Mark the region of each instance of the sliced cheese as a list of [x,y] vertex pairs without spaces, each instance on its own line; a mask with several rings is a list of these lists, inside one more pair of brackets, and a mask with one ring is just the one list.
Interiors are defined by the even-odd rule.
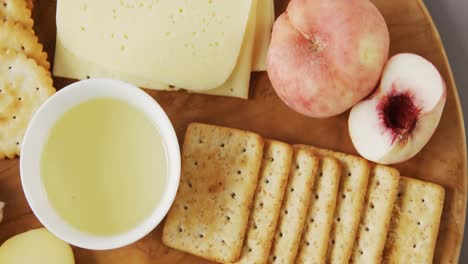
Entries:
[[169,85],[156,80],[150,76],[145,78],[125,72],[121,72],[115,71],[92,62],[74,54],[65,48],[62,43],[62,39],[60,35],[57,35],[56,44],[54,64],[53,72],[54,76],[80,80],[90,78],[109,78],[118,79],[140,87],[149,88],[159,90],[165,90],[169,89]]
[[268,48],[271,40],[271,36],[273,24],[275,19],[274,0],[258,0],[257,16],[256,23],[256,30],[254,44],[254,48],[252,64],[252,71],[266,71],[267,67],[266,64]]
[[200,93],[215,95],[238,97],[240,98],[247,99],[249,94],[249,90],[251,73],[251,68],[253,56],[254,42],[255,36],[257,9],[259,8],[258,3],[264,0],[253,0],[253,4],[247,28],[239,58],[233,72],[226,82],[218,88],[214,89],[215,90],[200,91]]
[[[91,62],[72,53],[63,46],[61,39],[57,36],[56,44],[54,68],[54,75],[61,77],[74,79],[101,78],[110,78],[122,80],[137,86],[145,88],[151,87],[151,89],[162,90],[169,90],[173,89],[168,85],[156,80],[147,79],[126,73],[118,72],[114,71]],[[201,93],[223,96],[236,97],[248,99],[253,44],[252,27],[246,32],[250,32],[246,36],[250,35],[250,43],[247,39],[243,44],[238,63],[228,80],[218,88],[206,91],[198,91]]]
[[253,0],[241,0],[231,1],[209,0],[178,1],[170,0],[102,0],[98,1],[86,0],[59,0],[57,6],[57,33],[64,48],[73,54],[108,70],[143,79],[198,91],[212,89],[224,83],[232,73],[238,59]]
[[[140,87],[149,88],[159,90],[170,90],[169,85],[150,77],[146,78],[124,72],[120,72],[101,66],[73,53],[63,46],[62,37],[58,33],[56,43],[54,70],[54,75],[67,78],[77,79],[98,78],[97,77],[119,79],[128,82]],[[236,97],[246,99],[248,98],[249,92],[251,65],[253,54],[256,25],[257,10],[261,7],[259,1],[265,0],[253,0],[253,5],[249,17],[248,23],[240,53],[234,70],[226,82],[219,87],[211,90],[197,92],[213,95]]]
[[59,264],[75,264],[72,248],[65,242],[56,237],[45,228],[41,228],[35,229],[19,234],[5,241],[0,248],[0,263],[5,264],[23,264],[36,263]]

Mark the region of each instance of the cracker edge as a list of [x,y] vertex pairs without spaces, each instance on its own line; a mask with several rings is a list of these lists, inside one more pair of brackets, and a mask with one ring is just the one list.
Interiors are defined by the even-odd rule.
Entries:
[[[351,226],[351,233],[347,236],[352,238],[351,244],[346,248],[346,252],[339,255],[344,255],[343,263],[348,263],[352,255],[354,244],[359,227],[360,222],[364,208],[365,198],[367,194],[367,189],[369,181],[371,165],[368,161],[361,157],[354,155],[328,149],[316,147],[315,146],[300,144],[295,144],[294,148],[302,149],[306,149],[311,151],[319,156],[331,157],[337,159],[341,163],[347,163],[344,161],[344,157],[349,157],[355,159],[359,163],[365,167],[366,173],[366,178],[362,183],[364,192],[356,198],[360,199],[357,210],[359,211],[359,217],[352,220],[355,220],[354,226]],[[347,177],[347,175],[341,175],[340,180],[340,184],[338,193],[339,195],[343,187],[342,188],[343,181],[343,177]],[[333,247],[329,247],[327,255],[327,261],[329,261],[330,255],[330,250],[336,246],[331,246]],[[335,228],[336,222],[332,225],[332,233]],[[342,174],[346,170],[342,169]],[[337,211],[335,208],[335,215]]]
[[[283,142],[269,139],[265,139],[265,148],[269,144],[280,144],[287,151],[286,155],[288,156],[288,164],[286,167],[286,173],[279,188],[280,197],[277,200],[278,206],[277,210],[276,215],[272,214],[274,218],[271,224],[271,234],[267,234],[269,242],[267,240],[268,245],[264,247],[265,253],[258,257],[263,259],[263,263],[268,261],[269,254],[272,247],[277,224],[278,224],[281,211],[282,204],[285,196],[285,193],[289,178],[291,169],[291,165],[293,160],[294,150],[291,145]],[[258,182],[253,202],[253,206],[256,203],[257,195],[262,189]],[[246,261],[251,259],[242,260],[242,250],[241,252],[241,256],[239,260],[234,264],[251,264]],[[248,239],[249,228],[248,227],[246,234],[244,242],[244,247]],[[249,225],[250,227],[252,212],[253,214],[254,207],[253,208],[249,217]],[[258,180],[261,181],[261,173]],[[260,170],[262,173],[263,165]]]
[[[445,188],[441,185],[431,182],[425,181],[418,179],[405,176],[400,176],[400,182],[398,188],[398,194],[401,190],[400,187],[402,182],[407,182],[404,184],[410,184],[414,183],[429,186],[434,189],[438,192],[440,196],[438,200],[440,207],[437,213],[437,217],[434,223],[437,227],[434,231],[436,231],[431,235],[434,235],[434,239],[431,251],[430,253],[432,254],[431,259],[433,261],[434,256],[437,244],[438,237],[440,232],[440,225],[442,218],[444,208],[445,196],[446,195]],[[390,240],[389,236],[392,232],[390,231],[394,230],[394,225],[393,221],[397,218],[394,217],[400,216],[400,205],[395,201],[394,209],[392,213],[392,220],[390,224],[389,230],[382,257],[382,264],[386,263],[387,258],[385,253],[388,253],[387,245]]]
[[[220,259],[209,256],[198,254],[194,252],[190,252],[183,249],[175,246],[167,240],[166,234],[168,232],[166,228],[167,220],[170,216],[172,210],[169,210],[165,217],[165,222],[163,227],[161,240],[165,246],[181,251],[185,253],[190,254],[209,260],[221,263],[232,263],[238,261],[240,257],[243,246],[243,242],[238,250],[239,251],[232,255],[236,256],[235,260],[230,261],[226,262],[224,259]],[[206,127],[228,129],[240,133],[246,133],[253,136],[257,137],[260,143],[260,147],[261,151],[260,153],[260,157],[263,158],[263,152],[265,144],[265,140],[257,133],[245,130],[228,127],[202,123],[198,122],[190,122],[185,131],[183,146],[188,143],[187,132],[197,126],[201,126]],[[255,184],[250,199],[250,204],[246,207],[251,208],[247,212],[247,218],[244,230],[240,237],[241,240],[244,241],[246,235],[251,212],[251,209],[254,199],[256,188],[257,187],[262,160],[260,160]]]
[[354,244],[353,249],[351,256],[350,263],[352,263],[351,260],[358,250],[358,243],[360,239],[360,233],[365,232],[361,228],[364,224],[366,214],[365,211],[370,207],[371,201],[369,200],[371,193],[371,185],[373,182],[375,176],[373,176],[376,170],[384,170],[387,172],[386,177],[392,178],[394,185],[389,194],[389,198],[391,205],[390,209],[386,213],[388,214],[384,216],[378,220],[384,221],[384,226],[387,228],[382,232],[384,232],[383,237],[378,237],[374,242],[373,246],[376,247],[376,252],[378,252],[375,256],[376,258],[372,260],[365,259],[371,263],[380,263],[382,259],[383,254],[386,242],[386,237],[390,229],[390,224],[393,214],[393,210],[397,196],[400,177],[399,171],[394,168],[388,166],[377,164],[372,164],[370,174],[364,208],[361,218],[358,230]]
[[[35,43],[34,44],[37,48],[37,52],[35,52],[38,56],[39,57],[35,58],[26,54],[27,57],[35,60],[37,64],[43,67],[48,71],[48,72],[50,76],[50,63],[48,60],[48,55],[44,50],[44,48],[37,35],[23,24],[19,22],[17,22],[6,20],[8,21],[0,21],[0,28],[3,26],[8,28],[13,31],[17,31],[21,33],[18,34],[29,34],[30,36],[31,43]],[[8,48],[3,48],[6,49],[10,49]],[[21,53],[25,53],[24,51]]]
[[[56,91],[53,85],[53,80],[49,72],[47,71],[41,66],[33,59],[27,57],[24,53],[20,53],[10,49],[0,49],[0,56],[21,57],[25,59],[25,63],[29,64],[31,68],[32,67],[36,67],[40,73],[39,75],[42,76],[42,81],[46,84],[48,89],[49,97],[53,95]],[[0,160],[9,159],[13,159],[17,156],[21,156],[21,144],[15,152],[7,153],[0,153]],[[33,114],[38,110],[36,109]],[[28,123],[31,121],[30,119]],[[26,131],[26,127],[24,132]]]
[[[296,258],[299,251],[300,244],[302,236],[303,230],[307,215],[309,206],[311,199],[312,193],[316,178],[319,167],[320,157],[316,155],[311,151],[306,149],[298,149],[293,147],[294,151],[293,158],[292,160],[294,165],[295,158],[298,153],[303,152],[307,154],[315,165],[313,165],[312,173],[310,181],[311,181],[309,188],[308,186],[308,190],[304,193],[307,199],[305,199],[307,204],[304,209],[303,216],[303,221],[301,229],[298,233],[297,237],[295,239],[291,244],[290,249],[292,249],[293,255],[290,256],[293,263]],[[267,263],[270,263],[270,256],[274,253],[275,249],[275,237],[277,233],[278,228],[282,222],[279,216],[278,223],[276,229],[274,233],[272,244],[269,254]],[[292,166],[291,168],[286,186],[286,190],[287,190],[291,182],[292,177],[291,176],[292,170]],[[284,198],[281,206],[280,213],[283,209],[284,203]]]
[[[329,244],[329,239],[333,225],[333,221],[335,214],[336,207],[336,203],[338,198],[339,190],[341,175],[342,171],[341,164],[337,159],[329,157],[321,157],[320,160],[319,171],[323,170],[322,169],[322,165],[326,162],[332,163],[336,170],[336,174],[331,176],[336,179],[332,179],[337,183],[334,189],[335,194],[331,201],[331,207],[328,209],[333,212],[331,212],[325,222],[326,225],[324,230],[321,231],[325,233],[326,240],[325,241],[324,252],[321,252],[317,255],[322,255],[321,261],[317,263],[325,263],[326,261]],[[302,249],[304,246],[303,244],[299,248],[298,254],[296,257],[296,262],[298,261],[298,257],[301,255]],[[310,210],[314,209],[312,203],[309,207],[306,218],[306,222],[310,214]],[[307,230],[303,230],[301,237],[301,241],[304,241],[304,237]],[[318,182],[316,178],[316,180],[314,186],[313,192],[316,192]]]

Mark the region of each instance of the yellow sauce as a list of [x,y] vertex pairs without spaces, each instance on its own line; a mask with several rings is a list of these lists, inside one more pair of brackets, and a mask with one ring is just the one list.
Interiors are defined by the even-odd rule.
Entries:
[[102,98],[88,101],[76,106],[64,114],[55,124],[44,147],[41,159],[41,170],[42,180],[50,202],[58,214],[67,222],[82,232],[97,235],[114,235],[128,231],[138,225],[152,213],[161,197],[166,182],[167,164],[165,145],[157,129],[146,115],[135,107],[120,100]]

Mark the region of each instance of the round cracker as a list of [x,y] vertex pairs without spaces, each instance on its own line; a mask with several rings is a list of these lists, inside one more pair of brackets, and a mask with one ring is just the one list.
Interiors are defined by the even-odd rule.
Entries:
[[43,50],[43,46],[40,44],[38,39],[34,32],[29,29],[25,28],[22,24],[11,22],[12,21],[2,22],[0,20],[0,49],[8,49],[13,50],[19,52],[25,53],[27,57],[34,59],[36,62],[47,70],[50,68],[50,64],[47,59],[47,54]]
[[10,21],[23,24],[26,27],[32,29],[34,22],[31,16],[31,10],[27,6],[26,0],[2,0],[0,4],[0,20],[6,21]]
[[53,82],[49,73],[42,67],[37,64],[33,59],[27,58],[25,54],[10,50],[0,50],[0,159],[5,158],[13,158],[17,155],[20,155],[20,146],[27,126],[34,113],[44,101],[54,93]]

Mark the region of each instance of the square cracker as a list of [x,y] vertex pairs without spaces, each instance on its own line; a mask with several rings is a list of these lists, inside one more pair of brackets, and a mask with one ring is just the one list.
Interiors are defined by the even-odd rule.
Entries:
[[240,260],[236,263],[251,264],[263,264],[267,262],[268,257],[277,223],[290,170],[293,151],[291,146],[282,142],[267,140],[265,144],[261,169],[248,228]]
[[168,214],[163,232],[163,242],[168,246],[208,259],[219,262],[234,262],[239,259],[247,227],[252,202],[257,183],[263,152],[263,139],[257,134],[239,130],[196,123],[191,123],[187,130],[183,146],[181,179],[178,192],[174,203]]
[[336,159],[326,157],[321,158],[318,177],[316,179],[311,202],[309,207],[303,232],[298,255],[295,262],[296,264],[321,263],[325,263],[326,259],[330,233],[332,226],[336,203],[341,172],[340,164]]
[[390,228],[387,239],[382,263],[416,263],[421,264],[428,263],[432,263],[443,207],[444,199],[444,190],[441,186],[431,183],[404,177],[400,177],[399,188],[397,197],[393,212]]
[[319,159],[310,152],[306,150],[295,150],[294,154],[288,182],[285,192],[285,196],[282,205],[280,214],[268,263],[282,263],[286,264],[293,263],[298,252],[299,245],[308,207],[310,203],[314,181],[317,173],[319,163]]
[[359,225],[360,219],[364,205],[364,199],[366,195],[370,169],[370,164],[366,160],[356,156],[310,146],[296,145],[297,148],[307,149],[318,155],[332,157],[340,161],[342,169],[339,189],[335,213],[335,217],[330,236],[330,243],[327,254],[327,263],[348,263],[352,252],[355,238]]
[[378,165],[374,165],[371,170],[365,205],[354,247],[350,263],[380,263],[382,256],[389,227],[395,200],[398,192],[399,172],[395,169],[386,166]]

